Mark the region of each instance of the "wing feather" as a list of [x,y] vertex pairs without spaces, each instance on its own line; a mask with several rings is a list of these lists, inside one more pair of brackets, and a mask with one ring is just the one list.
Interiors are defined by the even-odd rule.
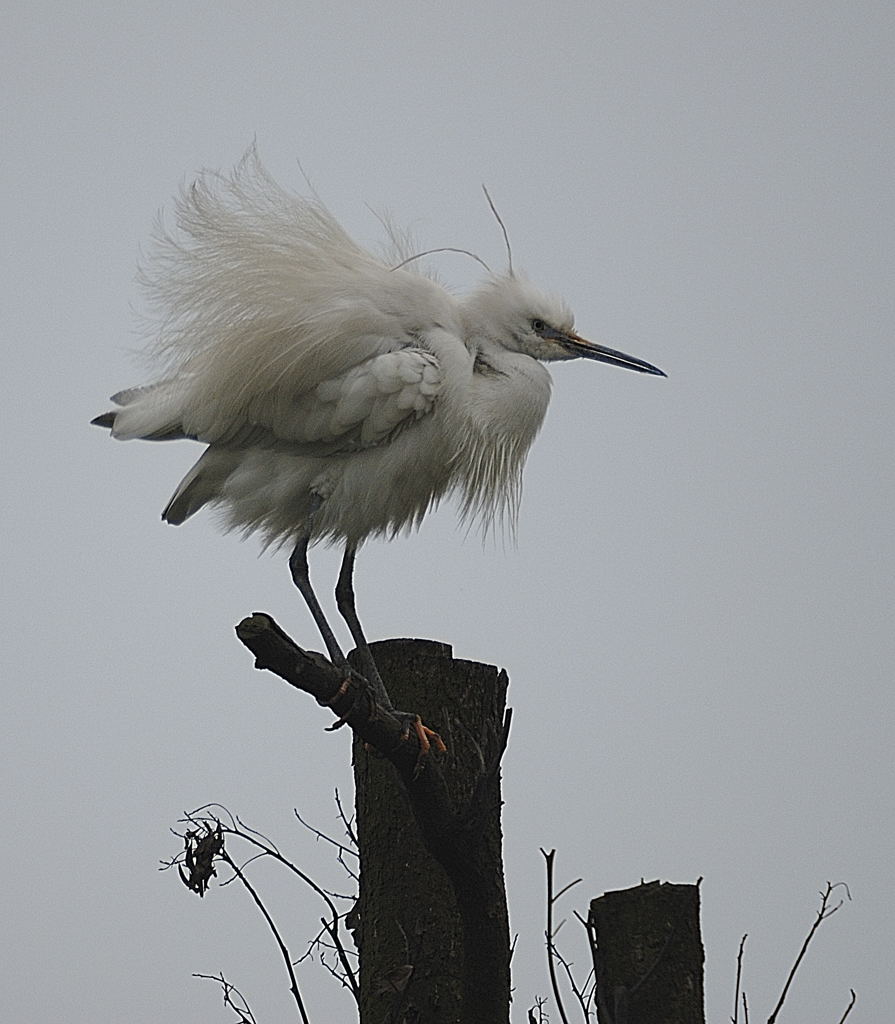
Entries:
[[410,414],[425,415],[442,386],[438,361],[426,351],[426,333],[441,327],[461,337],[457,302],[439,285],[411,269],[394,270],[355,243],[320,202],[286,192],[267,173],[252,150],[230,177],[207,173],[182,193],[176,207],[176,230],[157,232],[154,256],[141,272],[161,324],[154,353],[166,368],[160,383],[126,393],[124,407],[115,414],[118,436],[190,437],[218,445],[331,441],[344,435],[361,444],[377,443]]

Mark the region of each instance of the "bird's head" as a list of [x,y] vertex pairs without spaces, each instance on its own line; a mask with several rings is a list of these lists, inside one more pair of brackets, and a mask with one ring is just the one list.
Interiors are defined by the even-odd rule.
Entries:
[[473,327],[476,332],[503,347],[543,361],[551,361],[586,358],[654,375],[665,376],[664,372],[647,362],[584,339],[574,331],[574,318],[568,306],[558,297],[544,293],[522,277],[507,275],[493,278],[468,298],[466,307],[474,322]]

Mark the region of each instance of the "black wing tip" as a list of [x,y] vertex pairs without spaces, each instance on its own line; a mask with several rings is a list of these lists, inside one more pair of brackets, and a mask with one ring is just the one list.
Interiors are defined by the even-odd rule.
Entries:
[[115,412],[107,412],[91,420],[89,424],[109,429],[111,430],[114,426],[116,414]]

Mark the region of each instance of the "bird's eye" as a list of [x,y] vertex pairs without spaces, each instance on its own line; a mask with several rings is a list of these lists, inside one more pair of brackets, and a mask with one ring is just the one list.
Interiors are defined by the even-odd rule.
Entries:
[[538,334],[541,334],[545,332],[547,328],[545,321],[536,318],[531,321],[531,327],[534,332]]

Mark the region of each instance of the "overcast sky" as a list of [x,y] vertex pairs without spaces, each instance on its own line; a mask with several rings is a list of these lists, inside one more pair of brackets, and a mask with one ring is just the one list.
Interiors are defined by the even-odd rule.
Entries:
[[[823,927],[790,995],[786,1022],[837,1022],[855,987],[854,1023],[889,1020],[895,995],[892,967],[893,344],[892,6],[887,3],[482,3],[259,3],[19,3],[5,15],[0,66],[8,116],[2,165],[5,674],[2,915],[9,937],[2,963],[3,1014],[11,1021],[228,1021],[217,990],[190,973],[222,971],[248,995],[260,1023],[290,1019],[288,986],[264,925],[241,891],[215,889],[202,903],[156,865],[178,847],[168,830],[183,810],[217,799],[271,836],[320,881],[345,889],[337,865],[291,817],[294,806],[320,827],[337,831],[332,788],[349,793],[348,735],[323,733],[326,715],[253,666],[231,627],[253,609],[269,610],[305,645],[320,646],[282,557],[258,556],[258,544],[219,535],[206,514],[174,530],[158,514],[198,450],[189,445],[117,444],[88,424],[113,391],[142,381],[135,267],[156,215],[201,167],[229,169],[252,141],[283,185],[305,188],[298,163],[355,238],[376,246],[382,233],[370,207],[413,227],[422,247],[463,246],[500,266],[503,242],[479,190],[487,182],[508,225],[518,266],[569,300],[582,334],[662,366],[667,382],[592,363],[559,366],[549,418],[529,460],[517,547],[485,546],[456,530],[454,510],[445,506],[413,537],[365,547],[358,566],[358,603],[370,637],[423,636],[452,642],[456,655],[506,667],[517,717],[505,766],[506,868],[516,952],[514,1021],[548,985],[544,968],[541,846],[557,848],[560,879],[582,877],[565,914],[601,892],[654,878],[702,882],[708,1019],[729,1018],[738,938],[749,932],[744,976],[754,1020],[768,1015],[828,880],[848,882],[854,900]],[[299,973],[314,1024],[352,1019],[350,1001],[316,965]],[[316,928],[318,905],[269,881],[296,954]],[[445,255],[437,267],[457,289],[474,283],[475,264]],[[335,580],[338,553],[316,551],[312,567],[322,592]],[[586,970],[586,951],[569,924],[563,951]]]

